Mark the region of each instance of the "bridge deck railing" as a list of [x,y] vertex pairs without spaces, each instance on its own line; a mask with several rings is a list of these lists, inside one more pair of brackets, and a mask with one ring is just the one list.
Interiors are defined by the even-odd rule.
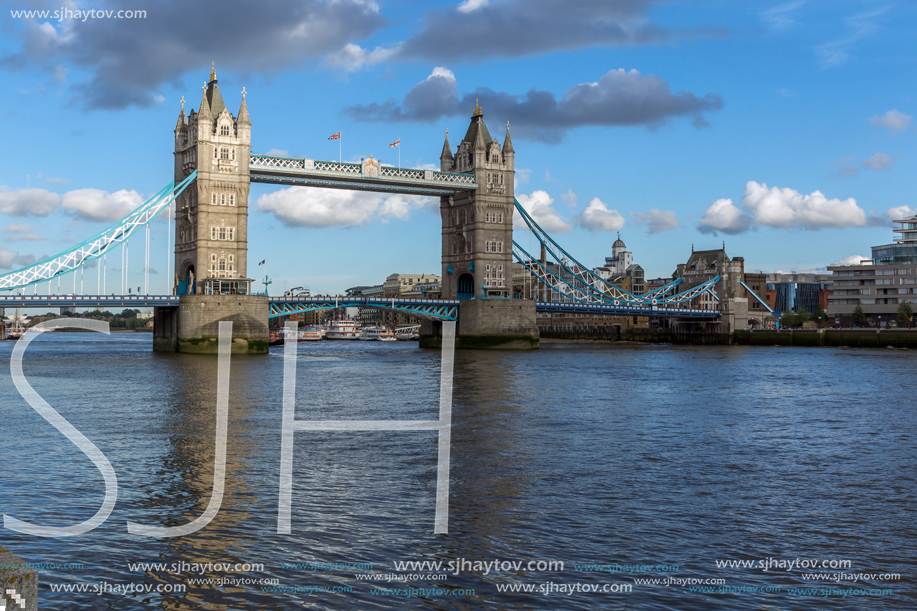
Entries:
[[445,186],[467,189],[477,189],[474,174],[466,174],[443,172],[428,169],[398,168],[391,166],[381,166],[380,176],[364,176],[361,164],[295,158],[277,157],[255,154],[250,154],[249,169],[270,172],[303,174],[342,178],[383,180]]

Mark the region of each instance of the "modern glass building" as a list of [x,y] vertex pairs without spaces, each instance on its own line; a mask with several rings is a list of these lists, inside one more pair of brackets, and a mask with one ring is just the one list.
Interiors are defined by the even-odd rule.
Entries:
[[898,264],[913,265],[917,264],[917,217],[893,221],[894,225],[893,232],[898,235],[894,237],[894,243],[890,244],[872,247],[872,258],[875,265],[891,265]]

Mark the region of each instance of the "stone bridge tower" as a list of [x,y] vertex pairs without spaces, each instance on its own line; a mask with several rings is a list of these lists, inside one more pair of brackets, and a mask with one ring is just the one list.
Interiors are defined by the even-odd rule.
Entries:
[[441,156],[441,172],[474,173],[479,188],[475,191],[459,191],[454,196],[441,198],[442,231],[442,294],[445,299],[466,299],[472,297],[507,297],[512,295],[512,224],[514,205],[514,151],[508,125],[503,147],[489,133],[480,106],[476,105],[469,126],[454,155],[451,150],[447,133]]
[[198,172],[195,182],[177,199],[175,218],[175,291],[179,296],[179,307],[154,307],[154,350],[161,352],[215,353],[218,349],[219,322],[232,322],[232,353],[267,354],[269,338],[268,328],[269,300],[267,296],[251,295],[251,279],[247,278],[247,219],[250,178],[249,170],[251,126],[243,89],[240,110],[235,118],[225,107],[213,67],[199,109],[185,116],[184,99],[175,129],[174,172],[176,184],[194,171]]
[[[460,300],[456,348],[472,348],[528,349],[539,346],[539,334],[535,317],[535,301],[512,299],[513,266],[512,241],[514,202],[514,151],[507,122],[507,130],[503,146],[489,134],[480,106],[476,104],[469,127],[453,155],[447,133],[441,156],[441,171],[474,175],[479,189],[472,191],[457,191],[453,196],[441,198],[442,233],[442,298]],[[422,322],[420,346],[433,347],[440,343],[441,323]]]
[[175,260],[176,292],[181,295],[250,293],[251,280],[247,278],[247,220],[249,185],[249,159],[251,144],[251,124],[243,90],[241,106],[236,118],[228,111],[221,95],[213,67],[198,112],[192,110],[186,118],[183,101],[175,131],[174,175],[176,184],[196,169],[198,173],[195,183],[178,198],[175,216]]

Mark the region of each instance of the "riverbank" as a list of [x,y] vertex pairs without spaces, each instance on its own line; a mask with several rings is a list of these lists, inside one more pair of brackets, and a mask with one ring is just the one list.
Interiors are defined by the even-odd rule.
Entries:
[[727,345],[833,347],[917,348],[917,330],[905,329],[823,329],[738,331],[731,334],[723,333],[697,333],[650,329],[628,329],[619,334],[610,331],[570,330],[563,331],[541,330],[541,342],[582,342],[586,343],[611,342],[664,343],[684,345]]

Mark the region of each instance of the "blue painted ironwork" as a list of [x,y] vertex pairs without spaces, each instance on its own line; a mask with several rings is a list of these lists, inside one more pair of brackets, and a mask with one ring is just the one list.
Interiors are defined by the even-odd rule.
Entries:
[[454,321],[458,319],[459,300],[439,300],[384,298],[378,297],[276,297],[270,299],[270,318],[274,318],[313,311],[326,310],[347,307],[367,307],[397,311],[424,318],[436,320],[449,320]]
[[720,317],[719,310],[712,310],[693,308],[665,307],[653,306],[639,306],[603,304],[564,303],[554,302],[536,302],[536,310],[540,312],[560,312],[625,315],[661,317],[693,318],[702,319],[716,319]]
[[81,267],[98,259],[131,236],[136,229],[145,226],[170,205],[197,176],[196,170],[177,185],[173,181],[142,205],[120,220],[88,239],[56,255],[15,271],[0,275],[0,290],[14,290],[47,281],[63,274],[72,272]]
[[[542,264],[539,260],[535,259],[517,243],[513,240],[513,255],[533,276],[537,278],[550,289],[566,298],[572,299],[579,303],[614,303],[614,301],[591,293],[586,293],[581,289],[575,286]],[[536,267],[532,267],[529,263],[534,263]]]
[[765,307],[769,314],[773,314],[774,310],[769,306],[765,300],[764,300],[743,281],[745,280],[740,280],[740,285],[761,304]]
[[[540,227],[514,197],[514,204],[526,224],[547,252],[574,278],[583,284],[585,291],[591,293],[602,301],[609,299],[637,303],[646,301],[639,296],[630,293],[605,280],[580,263],[566,251],[544,230]],[[555,249],[561,253],[559,256]]]
[[673,281],[664,285],[664,286],[656,288],[641,295],[642,299],[650,299],[664,297],[664,295],[675,288],[682,282],[682,278],[678,277]]
[[92,308],[97,307],[131,307],[131,308],[156,306],[161,307],[178,307],[180,297],[171,295],[0,295],[0,308],[78,307]]

